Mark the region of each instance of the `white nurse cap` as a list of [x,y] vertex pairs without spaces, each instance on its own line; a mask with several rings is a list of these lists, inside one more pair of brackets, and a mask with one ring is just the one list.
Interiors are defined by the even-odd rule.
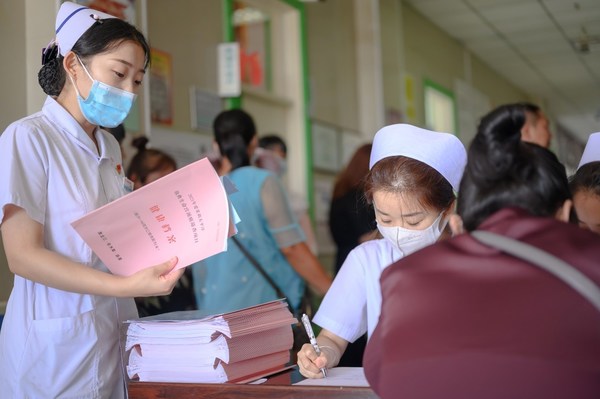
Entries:
[[457,193],[467,159],[466,149],[461,141],[454,135],[446,133],[440,133],[405,124],[394,124],[382,128],[376,134],[373,140],[369,166],[370,170],[379,160],[393,156],[402,156],[414,159],[424,163],[438,171],[451,185]]
[[79,38],[97,21],[102,19],[115,18],[114,16],[98,11],[89,8],[72,2],[64,2],[61,6],[57,15],[55,27],[56,39],[60,52],[63,56],[70,51]]
[[581,159],[577,169],[581,168],[585,164],[596,161],[600,161],[600,132],[591,134],[588,138],[588,140],[586,145]]

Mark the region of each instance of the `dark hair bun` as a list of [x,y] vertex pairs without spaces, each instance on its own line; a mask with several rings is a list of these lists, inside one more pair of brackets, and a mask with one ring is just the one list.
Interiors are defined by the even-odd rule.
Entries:
[[58,96],[62,90],[65,83],[65,75],[62,66],[63,56],[57,58],[53,58],[47,61],[41,68],[38,73],[38,80],[39,84],[45,93],[50,96]]
[[132,140],[132,146],[136,148],[139,152],[146,150],[147,146],[147,145],[149,141],[147,137],[142,135],[142,136],[137,137]]
[[506,106],[502,106],[482,118],[478,127],[478,132],[469,149],[470,168],[474,178],[480,181],[484,180],[490,183],[503,179],[515,165],[519,158],[521,138],[521,129],[525,121],[525,113],[521,108]]

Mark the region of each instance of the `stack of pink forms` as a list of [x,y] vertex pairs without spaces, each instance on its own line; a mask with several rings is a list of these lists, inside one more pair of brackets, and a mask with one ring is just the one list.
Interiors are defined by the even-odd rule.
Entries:
[[284,369],[290,358],[290,352],[293,342],[292,324],[296,323],[284,300],[276,300],[241,310],[205,317],[198,311],[173,312],[130,321],[127,332],[126,349],[130,351],[127,369],[129,377],[140,381],[165,382],[221,383],[228,382],[246,382]]

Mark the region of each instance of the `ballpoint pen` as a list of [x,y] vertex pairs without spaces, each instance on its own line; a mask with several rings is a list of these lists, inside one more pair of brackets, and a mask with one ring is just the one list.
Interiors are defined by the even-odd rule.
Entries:
[[[310,343],[313,347],[317,355],[320,355],[321,351],[313,331],[311,323],[307,315],[303,314],[301,318],[301,320],[309,337]],[[320,369],[325,379],[327,377],[327,373],[326,368],[322,368]]]

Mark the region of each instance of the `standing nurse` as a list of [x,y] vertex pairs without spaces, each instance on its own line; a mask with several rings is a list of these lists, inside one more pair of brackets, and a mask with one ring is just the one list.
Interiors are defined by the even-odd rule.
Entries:
[[15,274],[13,290],[9,299],[0,339],[0,385],[3,397],[24,397],[123,398],[125,394],[120,345],[121,321],[138,316],[132,297],[169,294],[184,269],[170,273],[178,259],[157,259],[158,264],[126,278],[113,275],[76,233],[69,223],[89,212],[125,194],[125,183],[119,146],[116,140],[99,126],[113,127],[119,125],[127,115],[139,89],[148,63],[149,48],[143,35],[127,22],[67,1],[61,6],[56,21],[56,39],[45,51],[38,81],[48,95],[42,111],[12,123],[0,137],[0,227],[10,270]]

